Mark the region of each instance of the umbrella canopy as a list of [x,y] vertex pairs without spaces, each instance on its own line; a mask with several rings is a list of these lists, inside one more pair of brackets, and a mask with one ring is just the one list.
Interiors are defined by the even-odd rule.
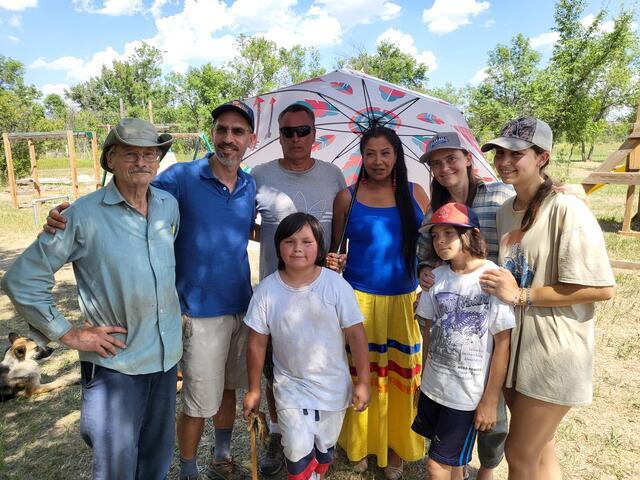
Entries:
[[348,185],[354,183],[361,163],[359,143],[361,133],[374,126],[383,126],[394,129],[403,142],[409,180],[420,184],[429,192],[430,175],[428,167],[418,161],[429,142],[439,132],[457,130],[463,138],[467,149],[472,153],[477,174],[487,180],[496,180],[495,175],[485,159],[461,112],[448,102],[403,88],[356,71],[341,69],[307,81],[248,99],[246,103],[253,108],[256,124],[257,145],[245,157],[244,162],[250,167],[282,157],[277,119],[280,112],[292,103],[300,103],[309,107],[315,113],[317,134],[312,153],[313,157],[337,164],[342,170]]

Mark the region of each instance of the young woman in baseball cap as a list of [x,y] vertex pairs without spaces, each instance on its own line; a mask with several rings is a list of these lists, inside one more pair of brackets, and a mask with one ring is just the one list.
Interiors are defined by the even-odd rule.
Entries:
[[508,123],[498,137],[483,145],[482,151],[495,150],[494,164],[502,180],[515,188],[516,196],[506,201],[497,213],[496,221],[500,241],[499,262],[504,268],[487,271],[481,278],[483,289],[516,307],[516,328],[512,330],[510,362],[506,380],[505,397],[512,415],[505,450],[509,468],[509,477],[520,480],[561,478],[560,466],[555,454],[554,438],[557,427],[571,407],[589,404],[592,399],[592,368],[594,352],[595,302],[613,298],[615,283],[600,227],[585,203],[577,197],[554,188],[554,183],[544,171],[550,160],[553,133],[545,122],[531,117],[522,117]]

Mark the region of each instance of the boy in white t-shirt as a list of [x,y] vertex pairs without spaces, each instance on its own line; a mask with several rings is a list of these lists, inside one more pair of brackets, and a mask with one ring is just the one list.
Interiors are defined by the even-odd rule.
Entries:
[[[249,389],[244,399],[243,411],[245,418],[259,407],[261,394],[260,382],[269,334],[272,340],[274,363],[274,392],[289,480],[323,479],[333,459],[334,450],[341,428],[346,409],[351,403],[358,412],[367,408],[370,397],[370,383],[367,338],[362,324],[363,318],[350,285],[335,272],[322,267],[326,255],[322,228],[316,217],[300,212],[287,216],[277,228],[274,240],[278,257],[278,270],[263,280],[256,289],[244,320],[250,329],[247,351]],[[355,363],[358,380],[353,389],[345,347],[345,338]]]
[[479,230],[478,218],[471,208],[459,203],[447,203],[433,214],[429,223],[421,231],[431,233],[435,253],[445,264],[433,270],[435,281],[429,291],[422,293],[416,314],[427,321],[423,332],[425,358],[417,416],[412,426],[413,430],[431,440],[427,468],[431,480],[462,480],[462,467],[470,461],[478,430],[489,430],[495,426],[499,396],[505,380],[509,356],[510,330],[516,326],[512,307],[485,293],[480,288],[479,277],[485,270],[499,268],[486,258],[486,244]]

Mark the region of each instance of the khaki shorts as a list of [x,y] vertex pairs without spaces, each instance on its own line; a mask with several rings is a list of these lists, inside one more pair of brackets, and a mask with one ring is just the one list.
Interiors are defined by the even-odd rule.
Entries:
[[243,315],[225,315],[216,317],[183,317],[183,353],[181,364],[183,379],[182,398],[183,404],[182,412],[190,417],[208,418],[216,414],[221,404],[224,390],[247,389],[246,350],[248,329],[243,321]]

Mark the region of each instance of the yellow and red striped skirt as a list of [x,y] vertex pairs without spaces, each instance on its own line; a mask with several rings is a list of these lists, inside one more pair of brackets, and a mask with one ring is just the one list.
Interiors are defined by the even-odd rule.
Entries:
[[[425,456],[425,440],[410,429],[416,414],[414,395],[420,386],[422,365],[422,338],[418,324],[414,317],[415,292],[402,295],[388,296],[365,293],[355,290],[356,296],[361,310],[365,318],[364,324],[369,344],[369,355],[371,378],[371,401],[367,410],[359,413],[350,408],[347,412],[338,442],[352,461],[358,461],[368,455],[376,455],[378,466],[385,467],[388,463],[388,449],[392,449],[405,461],[417,461]],[[350,369],[355,379],[355,369],[349,354]]]

